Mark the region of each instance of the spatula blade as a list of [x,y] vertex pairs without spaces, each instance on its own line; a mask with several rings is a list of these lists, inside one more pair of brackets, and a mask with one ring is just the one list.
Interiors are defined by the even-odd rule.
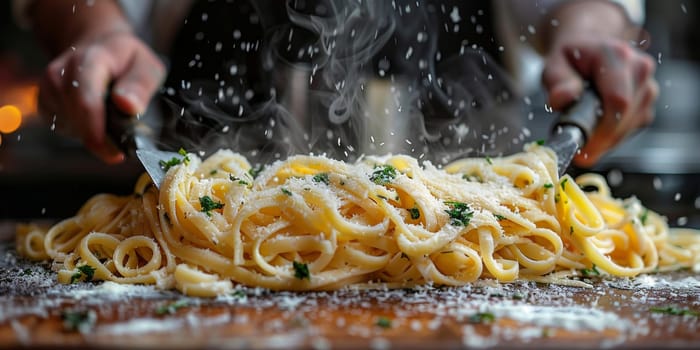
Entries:
[[585,140],[585,138],[580,128],[570,125],[566,125],[560,127],[552,133],[547,144],[557,155],[557,163],[559,176],[563,176],[566,172],[572,160]]
[[135,152],[138,158],[156,186],[159,189],[166,174],[166,169],[161,164],[161,162],[167,162],[174,158],[179,159],[183,156],[177,153],[152,149],[137,149]]

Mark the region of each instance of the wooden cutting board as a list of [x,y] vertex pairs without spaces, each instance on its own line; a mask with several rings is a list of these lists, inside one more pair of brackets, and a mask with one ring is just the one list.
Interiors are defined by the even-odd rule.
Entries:
[[473,347],[504,348],[592,348],[611,347],[634,348],[700,348],[700,279],[697,274],[687,271],[642,276],[634,279],[590,278],[591,288],[566,287],[523,282],[504,284],[489,280],[458,288],[427,287],[407,290],[390,290],[377,286],[370,290],[349,289],[335,292],[293,293],[241,287],[231,294],[214,299],[188,298],[174,292],[159,291],[150,286],[123,286],[112,283],[82,283],[66,286],[55,283],[55,275],[46,264],[30,263],[17,258],[10,241],[0,242],[0,349],[22,346],[41,348],[121,348],[130,347],[167,349],[203,347],[216,348],[444,348]]

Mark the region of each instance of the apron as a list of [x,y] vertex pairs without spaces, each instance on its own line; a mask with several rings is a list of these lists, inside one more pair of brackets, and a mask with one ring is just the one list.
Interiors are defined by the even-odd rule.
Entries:
[[[479,112],[511,99],[513,91],[499,65],[499,44],[491,26],[492,10],[491,1],[436,0],[416,1],[267,0],[259,1],[195,1],[177,36],[170,55],[170,71],[165,86],[175,110],[182,107],[178,117],[170,123],[169,142],[175,147],[211,152],[219,148],[229,148],[263,163],[298,153],[323,153],[335,158],[350,160],[367,153],[404,153],[438,160],[448,155],[465,155],[487,151],[481,134],[494,121]],[[383,135],[385,142],[394,141],[392,148],[377,149],[377,135]]]

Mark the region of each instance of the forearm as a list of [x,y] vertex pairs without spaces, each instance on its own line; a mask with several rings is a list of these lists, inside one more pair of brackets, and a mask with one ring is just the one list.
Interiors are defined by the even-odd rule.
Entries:
[[34,28],[35,33],[40,41],[48,51],[51,56],[55,56],[77,43],[89,41],[116,32],[131,32],[131,26],[114,0],[97,0],[88,5],[86,1],[64,0],[35,0],[27,10],[27,14]]

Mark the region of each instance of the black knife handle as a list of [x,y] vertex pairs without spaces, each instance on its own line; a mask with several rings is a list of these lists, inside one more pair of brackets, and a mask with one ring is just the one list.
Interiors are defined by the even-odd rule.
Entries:
[[601,105],[599,97],[592,87],[586,87],[578,100],[561,113],[557,121],[554,126],[553,131],[556,132],[559,127],[570,125],[577,126],[582,132],[585,138],[584,143],[588,140],[597,124],[599,117]]
[[109,95],[105,101],[106,122],[106,133],[114,144],[123,152],[129,156],[134,155],[137,147],[135,140],[136,131],[138,120],[136,116],[131,116],[121,111],[113,101]]

